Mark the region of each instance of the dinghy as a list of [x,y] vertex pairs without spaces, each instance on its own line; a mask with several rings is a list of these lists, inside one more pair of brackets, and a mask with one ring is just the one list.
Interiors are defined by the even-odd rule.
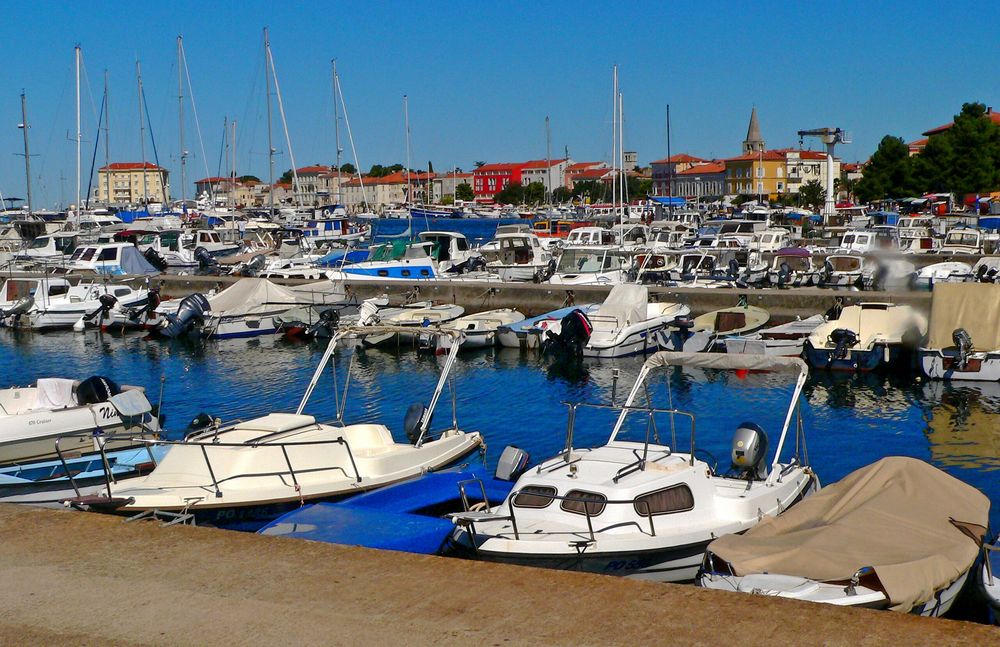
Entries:
[[[796,504],[817,485],[815,474],[797,457],[783,457],[787,434],[802,434],[801,424],[791,424],[808,371],[800,359],[658,352],[646,360],[623,406],[571,404],[565,451],[521,475],[508,498],[493,508],[456,514],[452,546],[462,556],[489,561],[599,573],[670,582],[692,581],[696,575],[706,546],[719,535],[742,532]],[[653,407],[647,396],[662,387],[649,384],[651,375],[669,373],[674,366],[731,371],[772,371],[794,376],[795,387],[769,463],[767,435],[759,425],[749,422],[738,424],[732,442],[732,468],[719,470],[715,460],[694,442],[695,413]],[[607,444],[587,450],[573,447],[574,424],[585,408],[621,409]],[[681,451],[678,442],[689,443],[690,451]],[[707,432],[699,425],[699,439]]]
[[746,299],[741,299],[740,305],[708,312],[693,319],[680,319],[669,329],[662,331],[657,337],[661,349],[672,351],[697,352],[706,352],[722,348],[727,338],[751,334],[764,327],[771,315],[764,309],[746,304]]
[[[508,308],[502,308],[463,316],[440,325],[444,329],[461,331],[464,335],[461,345],[463,349],[494,347],[497,343],[498,330],[503,326],[508,326],[523,321],[525,318],[523,314],[516,310]],[[430,348],[435,339],[437,344],[432,347],[441,351],[448,349],[453,342],[451,337],[437,337],[429,336],[425,345]]]
[[583,348],[583,355],[587,357],[612,358],[631,355],[657,349],[656,333],[665,329],[671,322],[690,313],[690,309],[684,304],[650,302],[648,290],[645,286],[633,284],[621,284],[613,287],[605,300],[596,311],[588,316],[593,327],[589,338]]
[[922,371],[930,379],[983,381],[1000,382],[1000,285],[978,283],[938,284],[933,293],[927,340],[918,351]]
[[[69,456],[96,450],[107,438],[135,428],[143,430],[139,433],[155,439],[159,430],[159,422],[141,387],[119,386],[107,378],[94,376],[82,381],[63,378],[40,378],[34,386],[0,389],[0,465],[57,458],[56,441],[64,436],[60,450]],[[120,441],[107,441],[108,449],[125,446]]]
[[707,588],[789,598],[837,605],[887,609],[927,616],[941,616],[949,610],[976,561],[989,520],[990,500],[975,488],[916,458],[888,457],[852,473],[840,481],[825,488],[778,517],[768,518],[742,535],[730,534],[710,543],[698,583]]
[[423,328],[431,326],[439,326],[452,321],[463,315],[464,307],[451,304],[441,304],[435,305],[431,302],[417,302],[398,308],[378,312],[377,324],[392,327],[398,330],[381,334],[369,334],[364,336],[363,343],[369,346],[375,346],[393,341],[401,343],[412,343],[418,340]]
[[905,351],[914,350],[927,331],[927,318],[910,306],[889,303],[865,302],[843,308],[839,318],[820,325],[808,337],[805,346],[806,359],[812,367],[830,370],[866,372],[895,365],[902,359]]
[[[483,443],[480,433],[463,431],[456,425],[454,408],[444,429],[431,431],[431,420],[455,360],[459,345],[455,344],[446,359],[429,404],[415,403],[406,410],[402,429],[408,442],[396,442],[390,429],[382,423],[345,423],[346,391],[334,421],[324,425],[303,411],[341,340],[369,334],[407,332],[399,327],[354,328],[340,329],[326,349],[295,412],[271,414],[226,426],[215,424],[180,441],[169,442],[170,450],[149,475],[113,485],[98,496],[70,499],[71,506],[122,514],[157,513],[192,516],[198,522],[254,530],[275,517],[308,502],[341,498],[411,478],[447,466],[480,448]],[[442,331],[438,333],[460,338],[461,332]]]

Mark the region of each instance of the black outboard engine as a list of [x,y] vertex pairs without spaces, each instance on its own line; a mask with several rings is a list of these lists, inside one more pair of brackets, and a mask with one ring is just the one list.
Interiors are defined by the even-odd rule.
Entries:
[[[411,443],[416,444],[420,439],[421,434],[420,423],[427,409],[422,402],[412,403],[407,410],[404,419],[404,432]],[[428,421],[428,429],[430,425],[430,421]]]
[[204,271],[217,269],[218,265],[218,261],[213,257],[211,255],[206,248],[200,246],[195,249],[194,258],[198,261],[200,269]]
[[740,271],[740,267],[739,263],[735,258],[731,258],[728,262],[727,267],[727,277],[730,279],[735,280],[739,277]]
[[96,318],[98,322],[103,321],[105,314],[115,307],[118,301],[116,297],[113,295],[105,293],[105,294],[100,295],[98,300],[100,305],[96,310],[84,316],[84,321],[92,321]]
[[537,270],[534,276],[534,283],[542,283],[548,281],[553,275],[557,267],[556,259],[550,259],[545,268],[541,268]]
[[146,259],[153,267],[162,272],[168,268],[168,264],[165,258],[153,248],[151,247],[146,249],[143,255]]
[[194,293],[184,298],[181,302],[176,313],[166,315],[168,323],[159,330],[160,335],[171,338],[175,338],[188,330],[197,323],[203,322],[203,316],[211,310],[210,304],[205,296],[199,293]]
[[589,340],[593,330],[593,325],[585,313],[579,309],[574,309],[561,320],[559,333],[555,334],[550,331],[546,331],[546,338],[542,344],[542,354],[554,354],[558,359],[565,358],[580,359],[583,355],[583,349]]
[[334,308],[329,308],[320,312],[318,320],[306,329],[305,335],[310,337],[331,338],[339,325],[340,315],[339,311]]
[[135,323],[139,322],[142,317],[148,315],[154,311],[160,304],[161,300],[158,288],[151,288],[148,292],[146,303],[140,307],[127,309],[127,314],[129,321]]
[[258,272],[262,271],[266,266],[267,261],[263,254],[256,254],[240,268],[240,272],[241,276],[248,277],[256,276]]
[[952,338],[957,350],[957,354],[954,365],[957,369],[962,370],[967,366],[969,358],[973,349],[973,340],[967,331],[963,328],[956,328],[952,334]]
[[830,359],[845,359],[848,354],[848,350],[858,344],[860,340],[856,332],[846,328],[837,328],[832,331],[829,336],[829,341],[836,346]]
[[835,301],[831,308],[826,311],[825,316],[828,321],[835,321],[839,319],[844,307],[842,297],[838,297]]
[[821,270],[819,280],[821,285],[828,283],[832,278],[834,270],[832,263],[828,260],[824,261],[823,269]]
[[783,261],[779,266],[778,277],[778,286],[783,287],[790,281],[792,272],[791,273],[791,268],[788,263]]
[[743,422],[736,429],[733,436],[731,446],[731,467],[729,476],[750,481],[766,478],[767,474],[765,462],[768,446],[768,439],[766,433],[758,424],[751,422]]
[[78,404],[82,406],[104,402],[120,392],[119,386],[114,382],[107,378],[102,376],[92,376],[81,382],[76,389],[76,397]]

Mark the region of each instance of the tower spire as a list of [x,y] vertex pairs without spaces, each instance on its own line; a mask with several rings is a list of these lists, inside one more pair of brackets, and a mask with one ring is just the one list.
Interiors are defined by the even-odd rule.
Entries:
[[762,137],[756,109],[755,105],[752,109],[746,138],[743,144],[743,153],[746,154],[765,150],[765,142]]

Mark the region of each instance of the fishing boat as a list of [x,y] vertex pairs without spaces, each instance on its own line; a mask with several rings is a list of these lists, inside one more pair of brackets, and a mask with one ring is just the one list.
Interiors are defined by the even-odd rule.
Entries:
[[709,544],[699,583],[706,588],[796,599],[836,605],[886,609],[926,616],[941,616],[949,611],[978,557],[988,523],[990,500],[975,488],[918,459],[892,456],[860,469],[815,494],[782,515],[766,519],[744,534],[723,536]]
[[811,252],[804,248],[784,248],[776,251],[773,255],[770,268],[767,274],[768,281],[772,286],[781,287],[797,287],[811,285],[815,280],[817,269],[814,264]]
[[863,302],[856,305],[845,307],[838,318],[819,325],[808,337],[805,346],[806,359],[815,368],[831,370],[864,372],[896,365],[907,351],[914,350],[927,331],[927,318],[910,306],[878,302]]
[[770,320],[770,314],[762,308],[749,305],[743,297],[737,306],[711,311],[692,319],[683,318],[676,320],[670,328],[660,332],[657,337],[658,344],[663,350],[693,352],[706,352],[723,348],[727,338],[748,335],[760,330]]
[[[328,345],[294,413],[275,413],[225,426],[214,424],[179,441],[168,442],[170,450],[149,475],[116,484],[94,496],[71,499],[69,503],[78,507],[121,514],[161,513],[192,516],[196,522],[252,530],[259,529],[263,523],[309,502],[338,499],[402,481],[448,466],[482,447],[481,434],[459,429],[454,408],[448,424],[432,432],[431,420],[454,363],[459,344],[455,344],[446,359],[429,404],[415,403],[407,409],[402,430],[408,442],[396,442],[387,424],[345,422],[346,390],[334,420],[324,425],[303,412],[341,341],[371,333],[399,332],[399,327],[355,328],[340,329]],[[460,332],[440,331],[445,335],[460,337]]]
[[45,276],[41,277],[27,277],[9,278],[0,285],[0,326],[20,327],[21,319],[35,308],[36,302],[45,307],[50,299],[64,295],[72,285],[68,280],[62,277]]
[[[507,308],[501,308],[463,316],[440,325],[444,329],[461,331],[465,336],[461,343],[463,349],[469,349],[493,347],[498,343],[497,337],[498,331],[501,327],[515,324],[524,320],[524,315],[515,309]],[[447,350],[452,342],[452,337],[437,337],[433,348],[439,351]],[[433,338],[421,341],[427,346],[431,346]]]
[[81,381],[65,378],[39,378],[33,386],[0,389],[0,465],[56,458],[56,439],[67,437],[62,443],[62,451],[71,455],[95,450],[103,438],[141,426],[151,438],[159,433],[158,418],[141,387],[119,386],[107,378],[94,376]]
[[577,309],[587,315],[593,314],[599,308],[601,304],[582,304],[564,307],[533,317],[527,318],[517,323],[499,327],[497,336],[500,344],[504,348],[534,349],[538,348],[545,337],[547,330],[558,332],[562,319]]
[[738,353],[796,357],[801,356],[807,338],[818,326],[826,322],[826,316],[818,314],[804,319],[797,319],[793,321],[761,330],[755,333],[730,336],[724,339],[726,353]]
[[[510,495],[496,507],[453,515],[456,525],[451,545],[461,555],[481,560],[599,573],[670,582],[692,581],[696,577],[706,546],[719,535],[742,532],[796,504],[818,484],[815,476],[799,457],[783,457],[787,435],[804,433],[793,419],[808,371],[801,359],[658,352],[645,361],[624,405],[570,404],[565,450],[524,473],[517,481]],[[794,376],[795,386],[770,463],[766,433],[758,424],[747,422],[737,425],[732,442],[732,467],[720,471],[714,459],[694,442],[695,413],[654,407],[647,394],[657,391],[648,383],[653,375],[667,373],[675,366],[728,371],[772,371]],[[621,410],[606,445],[582,450],[573,446],[573,426],[585,408]],[[679,442],[690,428],[690,451],[679,451]],[[699,426],[699,438],[706,432]]]
[[496,237],[498,248],[496,261],[487,262],[486,269],[497,274],[503,281],[530,281],[542,278],[542,274],[550,270],[550,265],[553,261],[552,254],[541,245],[537,236],[529,232],[515,232],[513,233],[498,233]]
[[134,287],[126,283],[84,282],[74,285],[53,283],[54,279],[43,279],[42,283],[48,288],[48,294],[38,298],[32,297],[21,302],[6,319],[8,325],[42,331],[73,328],[81,330],[88,326],[105,326],[112,322],[111,312],[116,308],[141,308],[148,302],[149,290],[146,286]]
[[864,257],[856,253],[829,254],[824,261],[822,267],[816,275],[816,284],[821,287],[861,287],[864,275],[867,270]]
[[622,284],[613,287],[605,300],[596,311],[588,315],[592,328],[589,338],[583,348],[583,355],[587,357],[612,358],[642,353],[657,349],[656,335],[677,319],[690,314],[690,308],[683,304],[650,302],[648,290],[644,285]]
[[579,246],[563,248],[553,275],[547,281],[552,284],[569,285],[597,285],[616,284],[624,282],[629,264],[628,254],[616,247],[602,246]]
[[922,371],[930,379],[1000,382],[1000,285],[976,283],[940,284],[933,293],[927,339],[918,351]]

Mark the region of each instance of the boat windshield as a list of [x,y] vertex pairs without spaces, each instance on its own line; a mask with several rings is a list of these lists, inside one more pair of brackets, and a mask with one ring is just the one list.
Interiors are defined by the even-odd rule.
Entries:
[[947,235],[946,244],[951,245],[963,245],[974,246],[978,245],[978,234],[974,233],[958,232],[952,232]]
[[566,249],[560,258],[557,271],[561,273],[591,273],[615,269],[621,266],[621,258],[608,253],[604,250]]
[[28,249],[39,249],[46,248],[50,240],[50,237],[38,237],[31,242]]

